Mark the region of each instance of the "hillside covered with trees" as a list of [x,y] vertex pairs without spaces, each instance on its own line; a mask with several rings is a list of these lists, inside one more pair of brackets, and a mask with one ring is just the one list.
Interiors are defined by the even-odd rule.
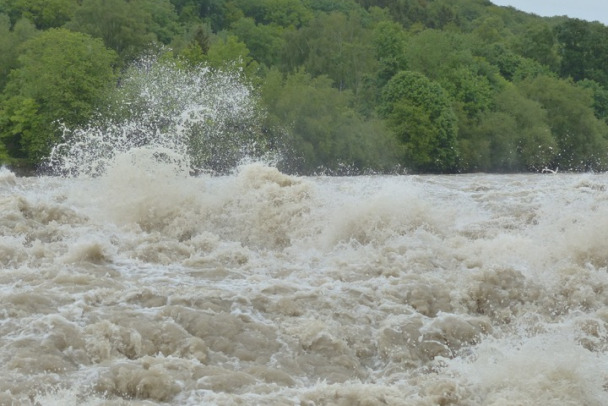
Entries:
[[187,70],[202,64],[216,70],[236,70],[258,95],[264,118],[255,137],[265,138],[269,146],[280,142],[286,158],[282,170],[295,173],[389,172],[400,166],[411,172],[432,173],[540,171],[545,168],[582,171],[608,169],[608,28],[601,23],[565,18],[543,18],[477,0],[0,0],[0,162],[17,167],[37,167],[61,137],[63,128],[85,127],[93,115],[112,105],[129,66],[143,54],[156,53],[160,62],[169,60]]

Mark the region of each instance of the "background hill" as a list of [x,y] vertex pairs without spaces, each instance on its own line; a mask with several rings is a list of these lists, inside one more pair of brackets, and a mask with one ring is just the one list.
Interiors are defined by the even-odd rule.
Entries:
[[216,70],[237,71],[259,96],[259,108],[266,113],[256,136],[265,138],[269,147],[280,142],[285,158],[281,169],[300,174],[374,171],[387,172],[399,167],[412,172],[533,171],[558,167],[562,170],[605,170],[608,166],[608,26],[565,17],[543,18],[480,0],[183,0],[0,0],[0,160],[7,165],[33,167],[42,162],[65,129],[84,126],[116,101],[125,71],[143,55],[155,53],[161,61],[176,61],[185,72],[203,65]]

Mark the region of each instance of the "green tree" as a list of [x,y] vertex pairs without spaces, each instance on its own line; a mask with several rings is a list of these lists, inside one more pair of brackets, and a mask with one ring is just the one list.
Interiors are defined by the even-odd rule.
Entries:
[[301,59],[293,58],[296,64],[292,69],[302,66],[313,75],[326,75],[333,80],[335,86],[341,90],[349,89],[357,93],[362,86],[364,77],[375,70],[375,60],[371,43],[371,31],[364,27],[360,17],[355,14],[350,16],[339,12],[333,12],[329,14],[321,14],[307,27],[300,29],[296,35],[301,38],[295,39],[294,44],[302,45],[297,47],[300,52]]
[[181,28],[178,22],[178,17],[172,4],[169,0],[142,0],[134,2],[136,6],[144,10],[148,15],[146,30],[154,34],[155,36],[155,40],[165,45],[170,43],[176,34],[180,34]]
[[77,0],[4,0],[4,7],[0,6],[0,9],[5,8],[5,12],[10,13],[13,23],[24,17],[34,23],[37,28],[42,30],[55,27],[60,27],[71,19],[79,5]]
[[107,47],[116,51],[124,61],[132,59],[155,43],[168,43],[177,31],[177,16],[168,0],[83,0],[81,7],[77,9],[71,22],[67,24],[68,28],[102,39]]
[[574,19],[568,19],[556,28],[556,34],[559,44],[561,56],[561,75],[565,78],[570,77],[576,81],[586,79],[590,79],[596,81],[604,86],[608,86],[608,72],[606,68],[608,65],[608,28],[600,23],[590,23],[582,20]]
[[527,98],[520,93],[515,86],[509,85],[494,98],[494,109],[483,114],[480,118],[480,122],[466,134],[461,134],[460,142],[461,160],[461,169],[465,171],[488,171],[511,172],[516,171],[539,170],[551,166],[558,151],[557,144],[551,133],[546,110],[537,102]]
[[453,1],[446,2],[440,0],[436,0],[429,3],[427,8],[428,12],[428,16],[426,24],[429,28],[443,28],[451,25],[456,26],[460,25],[460,19],[456,11],[455,12]]
[[0,104],[0,145],[0,156],[2,156],[3,163],[20,164],[34,161],[48,150],[47,139],[40,135],[47,131],[42,115],[39,114],[39,105],[34,99],[18,95],[9,98]]
[[370,71],[364,74],[361,89],[357,94],[357,104],[359,111],[368,116],[374,113],[378,104],[381,94],[381,90],[392,77],[398,72],[407,68],[407,61],[405,56],[405,52],[407,47],[407,33],[400,24],[387,20],[388,16],[380,14],[379,9],[373,9],[371,15],[377,21],[372,30],[371,35],[373,55],[376,63],[370,64]]
[[447,94],[439,84],[432,81],[420,73],[409,71],[402,71],[393,77],[384,89],[380,109],[381,115],[386,118],[389,127],[404,146],[404,164],[417,171],[440,172],[449,172],[455,170],[458,158],[457,139],[457,121]]
[[181,22],[186,25],[199,24],[202,22],[210,27],[212,31],[217,32],[230,26],[230,24],[244,17],[243,11],[230,1],[224,0],[170,0],[174,6]]
[[22,19],[17,22],[12,29],[8,16],[0,14],[0,93],[6,84],[10,71],[17,67],[17,58],[19,54],[20,45],[28,39],[32,37],[36,34],[36,30],[28,20]]
[[235,5],[244,12],[245,16],[253,18],[257,23],[266,25],[273,24],[283,27],[292,27],[297,28],[301,27],[311,20],[313,16],[312,12],[305,5],[301,0],[259,0],[255,1],[245,0],[233,0]]
[[425,23],[428,18],[428,11],[427,9],[429,1],[427,0],[359,0],[359,2],[366,7],[376,6],[379,7],[388,8],[394,19],[405,27],[408,28],[417,23]]
[[288,160],[284,168],[290,171],[309,174],[325,169],[332,173],[339,173],[349,170],[385,170],[395,165],[395,144],[390,134],[378,120],[364,120],[349,106],[352,102],[352,95],[348,92],[338,90],[333,87],[330,79],[322,76],[314,78],[301,71],[289,75],[284,80],[278,70],[271,70],[268,75],[262,90],[263,99],[269,112],[268,129],[284,129],[285,133],[283,137],[287,145],[285,149]]
[[399,24],[391,21],[381,21],[374,27],[372,41],[375,57],[378,62],[379,66],[377,77],[381,88],[398,72],[407,68],[407,60],[405,56],[407,45],[407,34]]
[[463,111],[467,118],[474,119],[491,107],[494,91],[487,77],[474,71],[473,67],[467,67],[463,66],[450,71],[441,81],[442,87],[447,90],[455,102],[458,108]]
[[538,76],[538,77],[520,82],[519,87],[527,97],[540,103],[547,112],[552,134],[556,141],[559,149],[555,159],[555,165],[566,170],[606,170],[608,159],[608,126],[595,116],[593,106],[593,95],[591,91],[577,86],[570,82],[546,76]]
[[23,51],[19,58],[19,67],[11,72],[0,107],[0,121],[3,125],[0,136],[4,141],[9,140],[12,155],[25,157],[32,162],[36,162],[46,154],[58,135],[61,123],[70,126],[84,124],[109,87],[113,85],[114,74],[113,65],[116,61],[115,53],[106,49],[101,41],[80,33],[76,33],[63,29],[50,29],[23,44]]
[[252,18],[242,18],[231,25],[231,32],[244,42],[250,51],[253,58],[261,64],[268,66],[266,67],[276,66],[280,64],[281,53],[285,42],[283,36],[284,29],[280,26],[276,25],[270,25],[256,24]]
[[473,33],[484,42],[490,44],[500,44],[504,42],[505,35],[508,32],[502,19],[495,15],[490,15],[486,17],[478,19],[474,22],[474,26]]

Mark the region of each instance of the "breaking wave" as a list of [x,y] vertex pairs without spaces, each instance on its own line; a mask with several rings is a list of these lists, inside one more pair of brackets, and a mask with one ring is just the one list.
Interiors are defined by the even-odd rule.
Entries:
[[259,126],[261,114],[252,88],[246,84],[238,72],[221,72],[204,66],[184,67],[177,62],[168,60],[160,61],[154,57],[147,57],[132,65],[121,80],[118,90],[107,109],[103,111],[86,127],[74,129],[64,129],[63,141],[53,148],[46,166],[51,173],[72,176],[97,176],[105,172],[117,157],[137,149],[143,149],[156,160],[174,165],[176,171],[187,174],[200,172],[225,173],[233,169],[245,158],[256,159],[268,152]]

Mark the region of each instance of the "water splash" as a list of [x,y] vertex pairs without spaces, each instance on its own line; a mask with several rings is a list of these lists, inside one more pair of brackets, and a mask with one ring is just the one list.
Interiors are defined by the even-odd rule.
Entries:
[[266,148],[260,125],[262,114],[256,97],[251,87],[243,82],[238,72],[221,72],[202,66],[187,68],[174,61],[160,61],[155,57],[147,57],[140,60],[128,69],[108,106],[87,126],[75,129],[64,129],[63,141],[53,148],[47,165],[51,173],[67,176],[100,176],[120,155],[129,154],[133,157],[139,156],[134,151],[142,149],[146,151],[143,155],[152,157],[162,163],[173,165],[177,173],[209,172],[218,173],[227,172],[247,157],[260,157]]

